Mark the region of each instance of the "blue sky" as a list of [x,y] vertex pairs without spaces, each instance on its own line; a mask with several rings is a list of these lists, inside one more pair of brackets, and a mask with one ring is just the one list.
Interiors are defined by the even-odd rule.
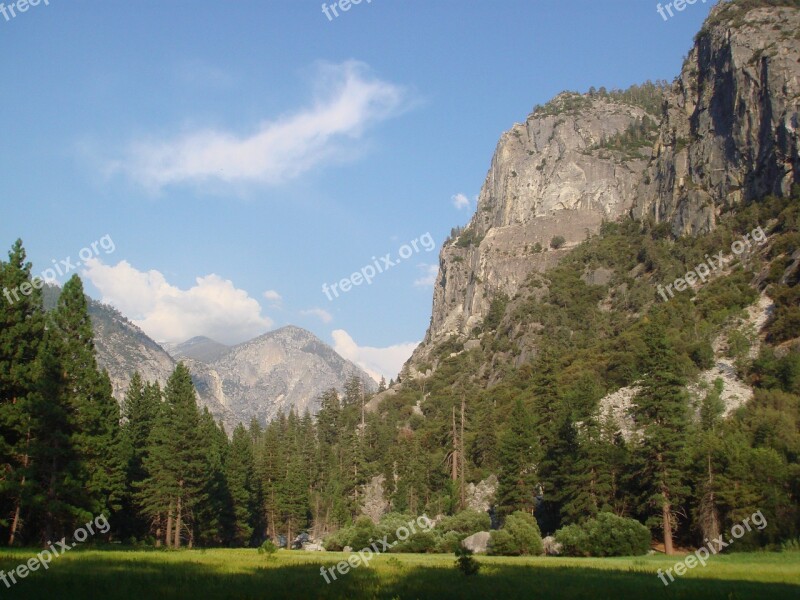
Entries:
[[[0,244],[5,249],[21,236],[37,273],[87,248],[80,268],[89,294],[114,304],[158,341],[176,341],[202,334],[233,344],[289,323],[304,327],[372,371],[392,376],[425,332],[430,317],[432,284],[440,246],[452,227],[468,221],[500,134],[563,89],[585,91],[591,86],[624,87],[650,79],[673,79],[711,5],[697,2],[665,22],[649,0],[470,0],[366,0],[329,21],[317,0],[125,0],[45,0],[7,20],[0,14],[2,136],[0,146]],[[420,242],[408,259],[330,301],[322,289],[428,233],[437,245],[430,253]],[[471,201],[469,207],[452,199],[459,193]]]

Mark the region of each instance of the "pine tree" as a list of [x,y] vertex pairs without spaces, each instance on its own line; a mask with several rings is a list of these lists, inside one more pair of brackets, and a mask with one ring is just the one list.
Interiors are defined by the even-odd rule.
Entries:
[[75,437],[74,427],[76,422],[71,406],[64,392],[64,379],[57,352],[53,347],[48,333],[41,348],[39,363],[39,389],[30,405],[32,418],[31,435],[30,473],[33,492],[31,496],[30,508],[38,527],[40,544],[63,537],[72,531],[80,516],[85,494],[82,483],[83,472],[81,459],[73,444]]
[[204,483],[194,493],[190,507],[193,518],[191,530],[190,545],[196,541],[199,545],[211,546],[223,544],[232,545],[235,532],[235,510],[226,475],[225,465],[229,462],[231,450],[229,440],[221,424],[217,424],[206,406],[199,415],[200,438],[203,444],[197,457],[198,467],[202,472],[201,478]]
[[726,482],[718,475],[719,466],[717,458],[723,444],[720,434],[724,404],[721,399],[722,381],[718,379],[701,404],[700,419],[691,441],[690,451],[696,475],[695,488],[698,496],[693,516],[703,538],[716,539],[721,532],[721,520],[719,507],[720,495],[725,493],[719,488]]
[[497,463],[497,442],[495,408],[493,400],[489,399],[485,399],[477,405],[477,428],[471,446],[471,458],[474,464],[485,469],[492,469],[496,467]]
[[277,541],[279,518],[281,510],[280,487],[284,463],[284,450],[281,445],[281,441],[279,433],[279,420],[269,423],[265,430],[259,454],[259,469],[257,473],[263,492],[263,510],[267,528],[267,534],[273,541]]
[[659,522],[663,533],[666,554],[673,554],[673,535],[677,525],[676,508],[680,506],[688,491],[684,481],[685,444],[688,425],[688,401],[685,390],[685,381],[678,371],[678,359],[666,335],[666,327],[661,321],[661,315],[656,315],[646,328],[646,337],[649,354],[647,358],[646,371],[641,383],[641,390],[634,401],[634,419],[645,428],[643,438],[637,450],[637,457],[639,462],[638,479],[644,490],[644,509],[650,516],[648,522],[652,524]]
[[0,286],[4,295],[0,300],[4,306],[0,313],[0,459],[4,475],[0,480],[0,525],[7,527],[9,545],[14,544],[23,524],[23,506],[30,487],[32,409],[31,404],[37,385],[37,360],[44,337],[44,317],[42,312],[41,281],[31,282],[31,265],[27,260],[21,240],[17,240],[9,253],[9,263],[0,262]]
[[206,444],[201,435],[200,418],[190,373],[183,363],[179,363],[167,383],[164,394],[164,401],[153,426],[144,463],[148,476],[138,487],[137,498],[144,514],[150,521],[158,536],[162,536],[167,547],[180,547],[187,533],[190,546],[194,540],[194,516],[204,495],[207,471],[207,466],[203,452]]
[[122,408],[123,420],[121,435],[126,468],[126,491],[122,501],[123,507],[120,518],[123,536],[141,539],[149,529],[148,522],[137,513],[134,492],[138,484],[148,476],[144,465],[149,439],[160,409],[162,398],[161,390],[157,383],[144,383],[138,372],[132,376]]
[[74,445],[82,460],[85,469],[86,507],[89,516],[104,514],[109,515],[121,507],[124,485],[124,470],[120,430],[119,405],[113,397],[111,384],[107,374],[99,371],[96,362],[92,326],[88,311],[88,305],[80,278],[76,274],[65,284],[52,317],[54,335],[57,339],[59,357],[65,376],[65,395],[73,410],[76,421],[75,426]]
[[225,467],[225,476],[230,496],[232,501],[234,518],[231,542],[234,546],[243,546],[249,543],[253,532],[252,522],[253,502],[253,493],[252,484],[254,477],[252,442],[247,430],[240,424],[233,432],[230,451],[227,456]]
[[534,509],[536,475],[535,471],[536,461],[531,419],[521,399],[517,399],[510,415],[508,429],[501,435],[499,450],[500,473],[498,479],[498,492],[497,503],[500,514],[507,515],[519,510],[531,514]]

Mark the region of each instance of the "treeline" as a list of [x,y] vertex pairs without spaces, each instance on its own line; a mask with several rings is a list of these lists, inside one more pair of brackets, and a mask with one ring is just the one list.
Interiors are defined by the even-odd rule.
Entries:
[[[3,304],[0,315],[0,542],[10,545],[41,544],[70,535],[77,526],[103,513],[113,526],[105,538],[134,543],[142,542],[169,547],[194,546],[243,546],[281,537],[291,540],[303,530],[322,536],[352,521],[357,514],[362,486],[375,470],[366,465],[390,446],[376,430],[374,414],[367,417],[364,407],[370,396],[356,377],[347,382],[342,397],[335,389],[325,393],[317,422],[308,415],[284,414],[264,428],[255,422],[235,429],[230,438],[207,410],[199,407],[189,371],[180,363],[163,388],[134,374],[121,408],[115,400],[107,373],[98,369],[86,296],[77,275],[66,283],[53,310],[44,311],[41,280],[33,279],[21,240],[14,243],[7,261],[0,261],[0,289],[7,289],[12,300]],[[419,505],[410,494],[410,506]]]
[[[640,521],[666,546],[700,545],[760,510],[768,525],[737,542],[736,549],[777,545],[800,534],[800,350],[790,342],[800,336],[797,252],[800,242],[800,192],[789,198],[766,198],[722,216],[715,232],[696,238],[672,240],[665,226],[633,222],[609,223],[546,274],[534,274],[514,298],[498,297],[483,327],[449,339],[434,350],[435,371],[427,378],[400,377],[400,384],[374,408],[358,379],[323,395],[317,416],[289,414],[268,423],[237,427],[229,438],[208,412],[199,408],[188,370],[179,365],[163,390],[134,376],[120,412],[107,379],[95,363],[91,326],[80,281],[76,276],[66,284],[54,310],[44,313],[38,288],[3,308],[0,335],[0,502],[3,543],[35,544],[67,535],[92,515],[108,514],[114,539],[171,546],[258,545],[266,538],[291,543],[300,532],[321,539],[355,523],[366,504],[369,514],[455,515],[468,508],[472,496],[492,490],[471,487],[495,474],[498,480],[492,512],[493,527],[517,511],[534,515],[544,536],[570,525],[592,523],[605,512]],[[738,267],[663,303],[654,286],[674,279],[762,224],[769,235],[767,244],[742,257]],[[719,381],[690,397],[686,385],[718,360],[711,342],[724,333],[725,353],[754,391],[753,399],[735,410],[725,406]],[[766,339],[758,340],[739,327],[740,319],[763,291],[776,302],[766,327]],[[12,289],[33,281],[19,242],[0,266],[0,285]],[[603,396],[627,386],[635,390],[629,407],[614,415],[600,408]],[[589,284],[586,274],[601,268],[610,273],[603,285]],[[421,551],[445,547],[435,537],[414,547]]]

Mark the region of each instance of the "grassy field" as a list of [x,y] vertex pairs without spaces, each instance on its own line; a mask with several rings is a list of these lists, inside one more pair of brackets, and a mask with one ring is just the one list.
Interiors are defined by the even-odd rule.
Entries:
[[[320,566],[332,566],[349,556],[341,553],[310,553],[281,551],[270,560],[252,550],[205,550],[167,551],[74,550],[54,559],[47,571],[39,569],[8,589],[0,582],[0,597],[26,599],[203,599],[296,599],[331,598],[429,599],[596,598],[633,599],[791,599],[800,599],[800,553],[770,554],[737,554],[714,557],[705,568],[697,567],[665,588],[655,571],[671,567],[676,560],[658,556],[600,559],[479,557],[482,567],[479,574],[466,579],[454,566],[454,558],[449,555],[383,555],[374,559],[369,568],[359,567],[327,585],[320,574]],[[33,556],[36,551],[6,550],[0,554],[0,570],[9,571]]]

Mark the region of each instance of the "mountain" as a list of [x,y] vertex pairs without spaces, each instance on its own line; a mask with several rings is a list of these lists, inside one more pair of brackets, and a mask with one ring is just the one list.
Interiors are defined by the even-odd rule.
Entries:
[[[516,124],[501,137],[479,197],[476,212],[465,229],[456,229],[442,247],[429,330],[407,365],[410,374],[425,373],[435,364],[435,349],[451,339],[470,345],[493,307],[516,295],[532,273],[542,273],[554,267],[575,245],[598,232],[603,222],[628,217],[668,224],[673,235],[696,235],[713,231],[721,212],[769,194],[786,197],[800,178],[798,131],[800,95],[800,20],[797,2],[743,2],[721,2],[712,11],[673,85],[648,84],[623,91],[590,90],[589,94],[562,93],[546,105],[536,107],[523,124]],[[597,283],[604,283],[607,274],[596,270]]]
[[[272,420],[280,411],[287,412],[293,407],[300,415],[307,410],[315,415],[319,407],[318,400],[322,393],[331,388],[343,389],[345,382],[352,377],[362,380],[369,391],[374,390],[376,386],[373,380],[357,366],[338,355],[332,348],[304,329],[288,326],[268,333],[220,353],[220,345],[209,340],[191,341],[180,345],[184,352],[187,346],[194,351],[194,359],[185,360],[201,396],[231,410],[239,422],[249,422],[253,417],[262,422]],[[208,353],[210,348],[220,355],[209,362],[195,358],[200,354]]]
[[[492,298],[500,295],[513,296],[532,271],[546,271],[588,235],[596,233],[604,220],[614,220],[626,214],[632,206],[635,189],[648,163],[650,140],[654,138],[663,89],[662,85],[649,85],[627,95],[602,93],[587,95],[563,93],[544,106],[536,107],[523,124],[516,124],[501,137],[478,200],[477,211],[464,229],[454,231],[441,250],[439,274],[435,285],[431,324],[423,344],[414,355],[415,362],[423,360],[431,344],[453,335],[467,334],[488,314]],[[639,137],[622,153],[609,150],[610,142],[628,134]]]
[[167,351],[176,359],[191,359],[207,363],[217,360],[230,350],[230,346],[221,343],[204,336],[199,336],[178,344],[162,344]]
[[[355,377],[365,382],[365,389],[370,392],[377,387],[374,381],[357,366],[341,357],[329,346],[308,331],[295,327],[285,327],[236,346],[230,347],[205,337],[196,337],[182,343],[162,347],[115,309],[89,298],[89,310],[95,333],[95,344],[99,366],[108,371],[116,400],[123,401],[132,374],[138,371],[146,381],[156,381],[163,387],[180,360],[190,368],[201,406],[207,407],[216,420],[223,422],[229,434],[238,423],[248,424],[253,417],[263,423],[292,408],[300,414],[307,410],[315,415],[321,394],[331,388],[343,390],[348,379]],[[61,290],[54,286],[45,286],[45,306],[48,310],[54,308]]]
[[713,230],[720,210],[769,195],[787,196],[800,177],[800,158],[798,154],[798,107],[800,103],[800,21],[798,14],[799,2],[770,2],[787,6],[768,6],[751,2],[721,3],[715,7],[698,35],[679,76],[667,94],[658,138],[652,149],[652,158],[640,185],[632,213],[636,219],[649,217],[670,223],[673,235],[696,234]]

